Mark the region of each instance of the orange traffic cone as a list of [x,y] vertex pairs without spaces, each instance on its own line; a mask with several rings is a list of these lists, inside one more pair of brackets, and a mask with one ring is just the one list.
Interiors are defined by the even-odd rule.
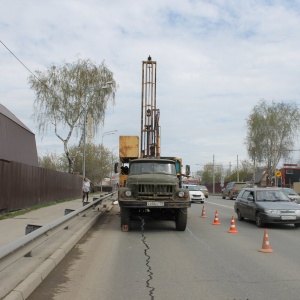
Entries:
[[205,208],[203,205],[201,217],[204,218],[206,218],[207,217],[205,209]]
[[272,253],[273,251],[270,247],[268,234],[268,230],[266,228],[264,231],[264,235],[262,244],[262,248],[257,251],[267,253]]
[[229,233],[238,233],[238,232],[235,226],[234,216],[232,216],[231,224],[230,229],[228,232]]
[[212,225],[219,225],[222,223],[219,222],[218,215],[218,211],[216,211],[215,214],[214,223],[213,221]]

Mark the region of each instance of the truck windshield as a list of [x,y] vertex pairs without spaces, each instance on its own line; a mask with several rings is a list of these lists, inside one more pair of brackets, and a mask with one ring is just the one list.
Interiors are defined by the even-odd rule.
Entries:
[[133,175],[138,174],[145,174],[160,173],[176,175],[176,173],[175,164],[169,163],[170,162],[165,163],[161,162],[160,163],[154,162],[148,162],[142,163],[138,162],[140,163],[132,163],[130,167],[129,174]]

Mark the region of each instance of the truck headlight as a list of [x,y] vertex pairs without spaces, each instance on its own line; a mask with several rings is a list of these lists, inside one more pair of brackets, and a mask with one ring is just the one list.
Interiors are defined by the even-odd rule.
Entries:
[[180,191],[178,194],[179,197],[182,198],[183,198],[185,193],[183,192],[185,191]]
[[130,197],[132,194],[130,190],[127,190],[125,193],[126,197]]

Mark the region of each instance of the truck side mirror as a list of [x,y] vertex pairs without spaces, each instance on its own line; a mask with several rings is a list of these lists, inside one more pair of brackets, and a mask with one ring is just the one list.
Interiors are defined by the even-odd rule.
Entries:
[[114,173],[119,173],[118,166],[119,163],[115,163],[114,166]]
[[190,165],[186,165],[186,175],[190,175]]

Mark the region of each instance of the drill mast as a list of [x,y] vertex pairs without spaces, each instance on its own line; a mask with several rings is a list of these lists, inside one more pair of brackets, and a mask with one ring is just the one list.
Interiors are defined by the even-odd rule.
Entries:
[[156,107],[156,61],[152,61],[151,57],[149,56],[147,61],[143,61],[142,66],[142,86],[141,109],[141,130],[140,153],[140,157],[145,158],[153,157],[160,158],[160,132],[159,123],[160,111]]

